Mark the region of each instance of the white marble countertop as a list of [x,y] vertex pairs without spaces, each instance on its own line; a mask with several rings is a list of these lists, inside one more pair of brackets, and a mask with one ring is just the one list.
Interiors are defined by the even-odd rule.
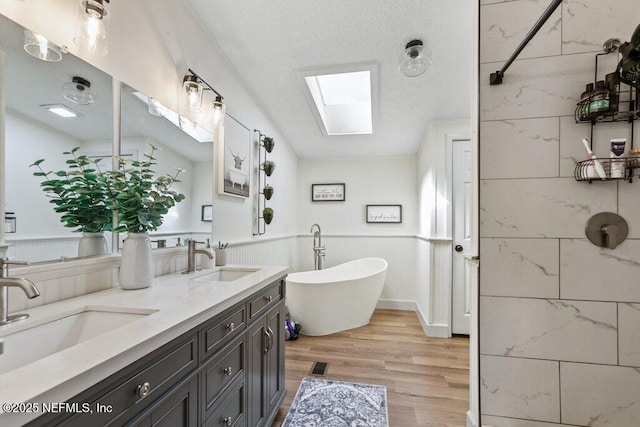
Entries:
[[[150,352],[176,338],[213,316],[247,297],[287,273],[288,267],[272,266],[237,266],[224,266],[225,269],[260,269],[232,282],[206,281],[205,276],[215,270],[206,270],[187,275],[178,273],[157,277],[150,288],[138,290],[123,290],[119,287],[58,302],[23,311],[30,314],[29,319],[0,327],[0,337],[58,318],[60,313],[77,310],[82,307],[95,306],[140,309],[157,311],[144,317],[24,366],[0,375],[0,404],[27,402],[42,403],[63,402],[129,365]],[[0,424],[4,426],[22,424],[43,414],[25,413],[6,413],[0,405]]]

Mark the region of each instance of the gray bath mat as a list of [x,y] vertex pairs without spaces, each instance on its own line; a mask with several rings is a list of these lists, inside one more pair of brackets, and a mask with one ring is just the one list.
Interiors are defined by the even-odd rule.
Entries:
[[386,387],[381,385],[364,384],[311,378],[303,378],[282,427],[325,426],[388,427],[387,398]]

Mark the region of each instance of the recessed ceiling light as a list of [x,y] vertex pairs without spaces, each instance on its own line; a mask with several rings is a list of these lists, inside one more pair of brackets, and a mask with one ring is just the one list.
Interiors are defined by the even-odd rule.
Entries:
[[327,135],[372,134],[372,115],[371,74],[370,70],[340,73],[312,75],[303,77],[314,102],[315,106],[324,126]]
[[80,114],[61,104],[49,104],[40,106],[44,108],[52,113],[64,118],[69,118],[76,117],[80,116]]

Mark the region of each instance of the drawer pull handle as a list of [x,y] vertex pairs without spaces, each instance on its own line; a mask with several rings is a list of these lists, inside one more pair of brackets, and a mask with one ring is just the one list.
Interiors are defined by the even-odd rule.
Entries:
[[265,299],[268,303],[272,301],[273,299],[273,298],[270,294],[269,296],[265,296]]
[[228,368],[224,368],[223,372],[228,376],[231,376],[233,372],[232,367],[226,367]]
[[149,394],[151,390],[151,386],[149,382],[145,382],[142,384],[137,386],[137,388],[136,392],[140,397],[144,397]]
[[230,331],[230,332],[235,330],[235,325],[232,321],[232,323],[226,325],[226,330]]
[[231,426],[233,421],[231,417],[227,417],[223,419],[224,424]]

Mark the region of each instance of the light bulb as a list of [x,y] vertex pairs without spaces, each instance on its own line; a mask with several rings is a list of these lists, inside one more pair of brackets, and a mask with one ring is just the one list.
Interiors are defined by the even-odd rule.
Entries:
[[103,0],[82,0],[80,3],[79,20],[75,35],[73,40],[76,45],[88,53],[93,54],[106,55],[108,52],[108,28],[109,16],[106,8],[103,4]]

